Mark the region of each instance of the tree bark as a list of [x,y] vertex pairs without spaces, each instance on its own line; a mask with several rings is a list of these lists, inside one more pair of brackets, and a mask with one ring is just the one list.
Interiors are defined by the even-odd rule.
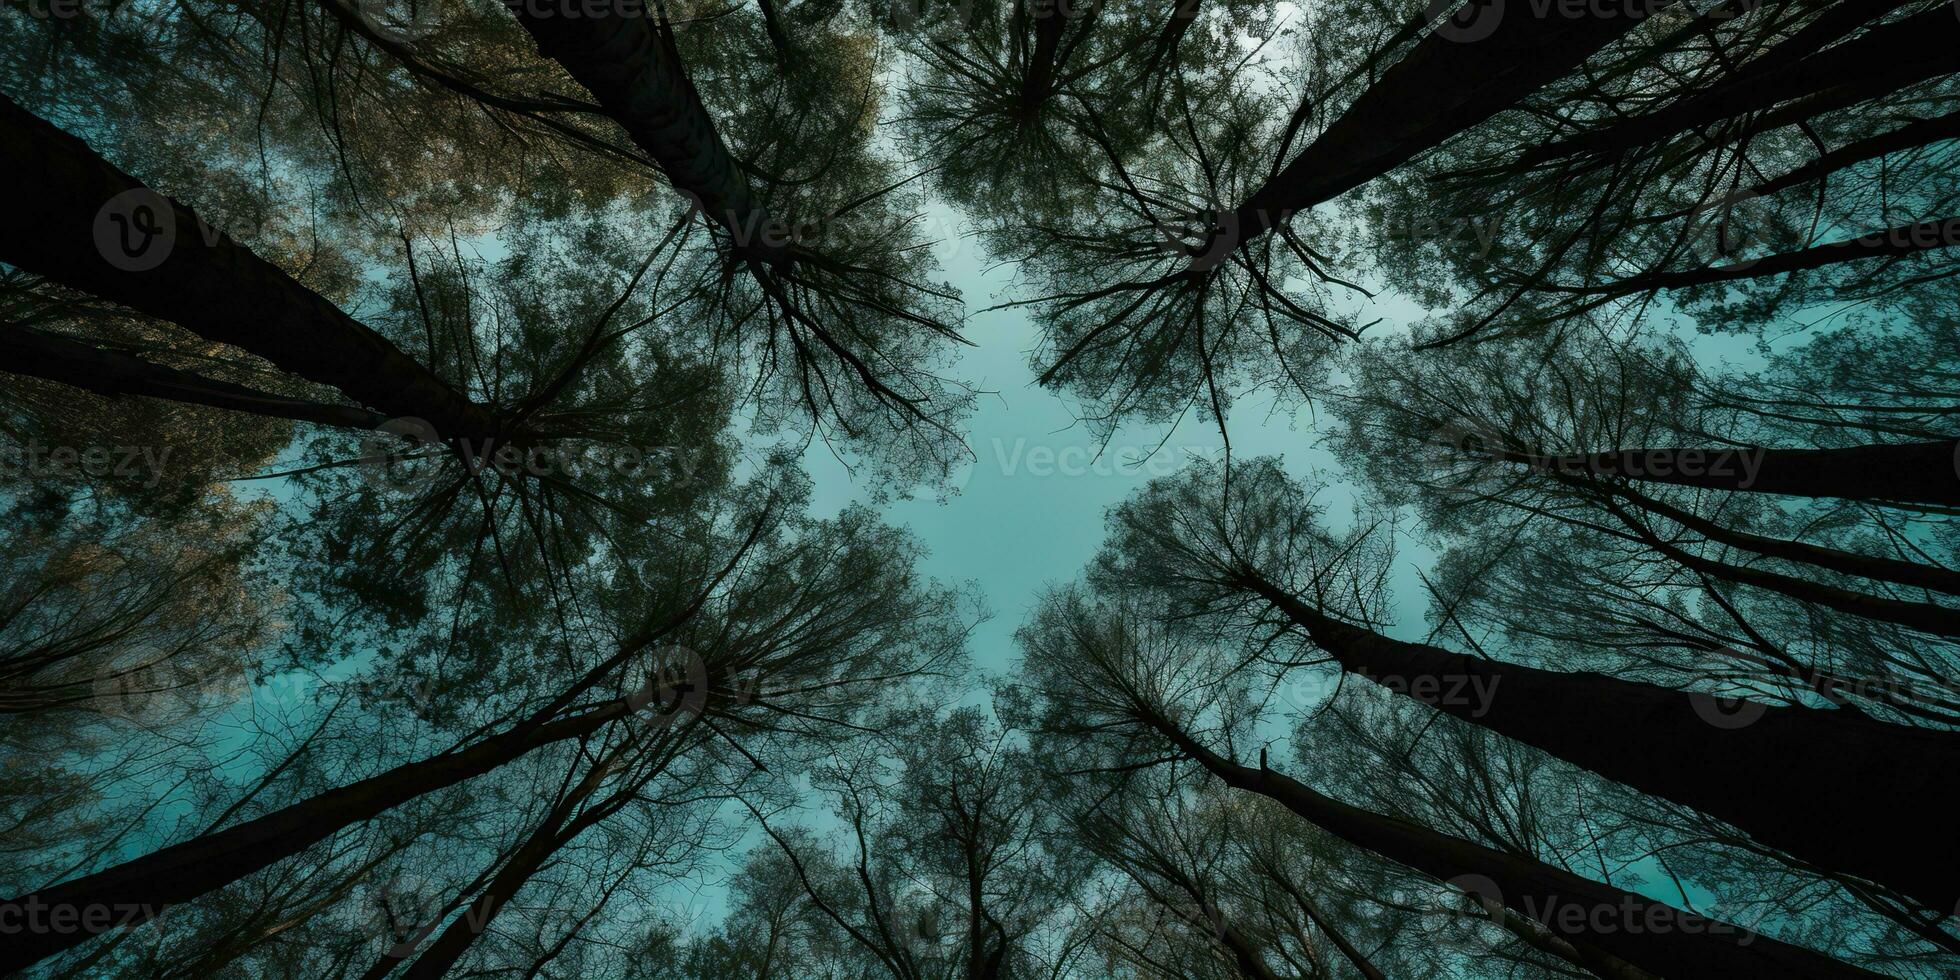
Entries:
[[0,903],[0,919],[11,922],[88,922],[98,908],[121,918],[101,929],[23,929],[0,946],[0,974],[8,973],[75,946],[116,925],[129,929],[146,925],[172,905],[188,901],[268,867],[336,833],[411,800],[489,772],[543,746],[592,733],[633,710],[626,700],[613,701],[574,717],[538,726],[521,725],[460,750],[400,766],[227,829],[188,840],[101,871]]
[[388,420],[384,415],[357,407],[326,404],[272,394],[241,385],[159,365],[128,354],[100,348],[32,328],[14,325],[0,325],[0,370],[50,381],[107,396],[149,397],[342,428],[373,430]]
[[1668,977],[1876,977],[1871,973],[1819,953],[1669,906],[1521,855],[1510,854],[1438,832],[1412,822],[1345,804],[1277,772],[1239,765],[1206,748],[1169,721],[1153,716],[1144,720],[1229,786],[1271,798],[1306,820],[1349,843],[1436,878],[1469,886],[1479,899],[1499,903],[1544,925],[1547,930],[1572,942],[1591,944],[1648,971]]
[[1833,449],[1778,449],[1762,447],[1698,448],[1642,448],[1573,455],[1545,455],[1492,450],[1493,457],[1556,473],[1591,475],[1716,490],[1737,491],[1816,498],[1839,498],[1873,502],[1960,507],[1960,439],[1934,442],[1864,445]]
[[708,217],[731,235],[736,253],[768,262],[784,261],[791,255],[786,234],[757,199],[747,175],[729,151],[664,30],[655,26],[645,5],[606,4],[583,11],[582,16],[570,17],[533,3],[512,7],[518,19],[537,42],[541,53],[562,65],[656,162],[674,186],[696,201]]
[[[1726,714],[1714,698],[1587,672],[1558,672],[1477,657],[1396,639],[1332,619],[1261,577],[1242,582],[1300,627],[1346,671],[1618,782],[1730,822],[1761,843],[1820,867],[1876,881],[1943,912],[1960,904],[1960,882],[1950,872],[1960,865],[1960,842],[1946,798],[1951,772],[1960,771],[1960,734],[1888,724],[1840,711],[1754,704]],[[1602,941],[1599,946],[1653,969]]]
[[385,338],[201,220],[192,210],[155,192],[97,155],[85,144],[0,95],[0,189],[10,213],[0,225],[0,260],[54,281],[180,325],[207,339],[238,347],[300,377],[339,389],[359,404],[393,417],[415,417],[430,423],[442,438],[489,440],[499,432],[491,409],[473,402]]

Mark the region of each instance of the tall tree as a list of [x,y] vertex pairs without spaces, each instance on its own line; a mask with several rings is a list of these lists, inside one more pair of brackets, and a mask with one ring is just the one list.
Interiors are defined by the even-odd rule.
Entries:
[[[1307,494],[1269,459],[1234,464],[1228,473],[1200,467],[1188,479],[1155,484],[1111,515],[1112,539],[1095,572],[1099,581],[1169,601],[1174,611],[1221,615],[1258,627],[1269,608],[1342,670],[1620,782],[1731,821],[1763,843],[1813,863],[1879,881],[1938,909],[1960,900],[1949,884],[1926,872],[1923,854],[1946,846],[1930,801],[1938,797],[1938,761],[1960,752],[1960,737],[1811,707],[1751,707],[1748,723],[1723,727],[1709,695],[1632,682],[1597,673],[1551,670],[1389,637],[1376,619],[1386,554],[1367,540],[1378,528],[1362,528],[1345,540],[1325,532]],[[1818,760],[1807,772],[1792,772],[1778,762],[1794,756]],[[1819,781],[1856,790],[1818,796]],[[1847,743],[1870,746],[1854,756],[1835,751]]]
[[[1265,765],[1244,765],[1200,737],[1201,718],[1225,711],[1225,733],[1233,734],[1234,697],[1199,679],[1200,672],[1223,667],[1224,658],[1208,657],[1139,623],[1132,610],[1097,608],[1079,594],[1057,595],[1022,634],[1030,673],[1047,701],[1043,729],[1062,735],[1130,747],[1117,758],[1153,757],[1167,749],[1191,760],[1228,787],[1274,800],[1326,832],[1463,889],[1485,903],[1496,903],[1533,917],[1560,937],[1597,946],[1641,968],[1662,975],[1713,969],[1770,969],[1796,976],[1868,976],[1866,971],[1815,952],[1737,929],[1529,859],[1440,833],[1428,827],[1356,807],[1326,795]],[[1613,916],[1630,912],[1655,925],[1639,935],[1611,926]],[[1588,910],[1580,915],[1551,913],[1560,905]]]

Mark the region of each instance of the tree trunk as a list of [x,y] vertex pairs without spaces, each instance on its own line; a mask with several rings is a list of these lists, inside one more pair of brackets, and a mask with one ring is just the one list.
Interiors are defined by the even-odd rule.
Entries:
[[244,386],[158,365],[131,355],[97,347],[27,327],[0,325],[0,370],[50,381],[108,396],[149,397],[343,428],[373,430],[387,420],[382,414],[355,407],[325,404],[271,394]]
[[[1751,188],[1747,194],[1765,196],[1815,181],[1852,165],[1904,151],[1960,138],[1960,111],[1918,121],[1881,134],[1852,142],[1822,154],[1810,163]],[[1695,213],[1691,210],[1671,216],[1680,217]]]
[[1531,918],[1568,941],[1593,945],[1648,971],[1668,977],[1873,977],[1877,975],[1805,948],[1794,946],[1584,878],[1542,862],[1436,832],[1419,824],[1344,804],[1272,770],[1242,766],[1208,750],[1166,719],[1151,717],[1144,720],[1229,786],[1271,798],[1311,823],[1353,845],[1433,877],[1455,883],[1483,901],[1499,903]]
[[[1453,15],[1469,22],[1441,25],[1356,99],[1349,109],[1275,176],[1243,202],[1220,234],[1234,236],[1237,244],[1264,234],[1295,212],[1304,211],[1379,176],[1510,107],[1530,93],[1570,73],[1592,55],[1645,21],[1617,8],[1602,16],[1596,5],[1550,3],[1539,17],[1537,7],[1481,3],[1473,0]],[[1669,6],[1672,0],[1659,0],[1644,9],[1649,16]]]
[[1868,555],[1819,546],[1800,541],[1769,537],[1736,530],[1720,523],[1680,509],[1625,486],[1611,491],[1639,508],[1679,524],[1713,541],[1765,555],[1878,581],[1885,581],[1960,597],[1960,572],[1930,564]]
[[1265,864],[1263,859],[1255,858],[1269,879],[1275,882],[1289,895],[1316,927],[1320,929],[1366,980],[1387,980],[1379,968],[1375,967],[1365,954],[1348,939],[1342,930],[1322,913],[1316,904],[1303,892],[1280,870]]
[[1020,94],[1022,111],[1033,114],[1048,102],[1053,93],[1055,79],[1058,72],[1058,59],[1066,20],[1059,6],[1067,0],[1021,0],[1031,5],[1030,15],[1034,23],[1035,42],[1023,80],[1022,90]]
[[1922,504],[1960,508],[1960,440],[1932,442],[1864,445],[1834,449],[1779,449],[1756,447],[1713,449],[1677,448],[1627,449],[1597,453],[1553,456],[1492,450],[1494,457],[1557,473],[1611,477],[1700,488],[1818,498],[1841,498],[1879,503]]
[[774,0],[757,0],[764,22],[766,32],[777,55],[779,63],[787,65],[795,60],[795,49],[780,20]]
[[1686,550],[1659,536],[1607,497],[1602,503],[1650,548],[1685,568],[1726,581],[1777,593],[1859,617],[1897,624],[1938,636],[1960,637],[1960,610],[1932,603],[1904,601],[1850,590],[1825,583],[1703,557]]
[[574,816],[574,811],[598,789],[609,768],[610,759],[595,762],[576,788],[555,806],[484,889],[418,958],[404,974],[404,980],[434,980],[446,974],[522,887],[531,880],[551,856],[597,821]]
[[1142,73],[1145,79],[1156,73],[1167,60],[1173,57],[1181,42],[1198,19],[1200,0],[1174,0],[1169,17],[1160,31]]
[[670,42],[642,5],[598,5],[576,17],[558,16],[554,10],[530,3],[511,8],[545,55],[561,64],[655,161],[674,186],[696,201],[708,217],[731,235],[737,253],[764,261],[783,261],[790,256],[786,232],[766,212],[754,193],[747,175],[728,150]]
[[1658,980],[1662,979],[1590,944],[1573,942],[1554,933],[1539,921],[1500,907],[1492,916],[1500,926],[1531,947],[1575,966],[1604,980]]
[[1585,153],[1612,155],[1644,146],[1690,130],[1800,99],[1834,92],[1827,104],[1836,107],[1878,97],[1960,69],[1960,18],[1949,8],[1940,8],[1873,29],[1852,40],[1817,53],[1811,44],[1826,41],[1831,29],[1842,31],[1872,16],[1870,5],[1851,3],[1834,9],[1818,22],[1817,38],[1792,38],[1796,50],[1783,53],[1784,44],[1726,78],[1715,87],[1652,112],[1619,121],[1587,133],[1543,145],[1522,155],[1510,169],[1520,171],[1560,158]]
[[[1960,865],[1960,842],[1945,800],[1952,772],[1960,771],[1960,734],[1893,725],[1830,709],[1749,704],[1727,713],[1714,698],[1587,672],[1560,672],[1496,661],[1395,639],[1331,619],[1263,578],[1242,582],[1298,625],[1346,671],[1610,779],[1727,821],[1762,843],[1816,865],[1878,882],[1943,912],[1960,904],[1960,881],[1950,871]],[[1602,941],[1595,945],[1634,959]]]
[[[400,766],[224,830],[194,838],[98,872],[0,903],[0,918],[14,922],[54,922],[56,929],[26,929],[0,945],[0,974],[9,973],[84,942],[108,928],[145,926],[170,906],[190,900],[266,868],[334,834],[423,795],[483,775],[545,745],[593,733],[632,710],[627,700],[610,702],[574,717],[538,726],[522,725],[457,751]],[[63,923],[107,921],[109,925],[59,931]]]
[[1879,258],[1898,258],[1960,245],[1960,217],[1926,220],[1856,237],[1756,259],[1698,269],[1642,273],[1591,287],[1552,287],[1554,291],[1619,296],[1655,290],[1685,288],[1818,269],[1847,262]]
[[0,260],[54,281],[182,326],[207,339],[241,348],[292,374],[339,389],[359,404],[393,417],[417,417],[431,424],[442,437],[486,441],[497,435],[498,422],[488,408],[474,403],[380,335],[203,221],[192,210],[152,191],[99,156],[84,143],[0,96],[0,188],[6,191],[7,220],[0,223]]

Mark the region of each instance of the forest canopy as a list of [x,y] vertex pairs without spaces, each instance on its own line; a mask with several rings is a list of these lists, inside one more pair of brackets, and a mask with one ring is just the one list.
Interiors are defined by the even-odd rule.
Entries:
[[1923,0],[5,0],[0,35],[0,976],[918,980],[1957,977],[1960,971],[1960,288],[1960,6]]

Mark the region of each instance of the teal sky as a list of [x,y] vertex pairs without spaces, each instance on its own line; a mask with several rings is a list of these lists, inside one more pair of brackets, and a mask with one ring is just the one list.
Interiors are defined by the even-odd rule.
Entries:
[[[1104,447],[1063,396],[1039,387],[1029,356],[1039,345],[1039,326],[1021,309],[980,311],[1027,294],[1012,264],[993,262],[958,212],[936,203],[925,209],[942,234],[937,251],[943,277],[961,290],[969,317],[963,332],[976,346],[963,349],[948,374],[985,391],[967,425],[967,442],[976,457],[953,478],[958,493],[941,502],[930,492],[882,506],[887,521],[910,528],[930,550],[921,571],[945,582],[977,582],[993,615],[972,637],[973,665],[989,676],[1009,670],[1016,655],[1011,638],[1044,587],[1073,580],[1096,553],[1104,537],[1104,513],[1155,478],[1175,472],[1196,456],[1222,460],[1225,444],[1216,426],[1191,414],[1174,426],[1127,425]],[[1331,453],[1317,444],[1316,416],[1325,421],[1326,405],[1278,413],[1266,397],[1252,397],[1230,408],[1228,426],[1234,458],[1279,454],[1295,477],[1315,475],[1333,485],[1322,498],[1334,522],[1347,517],[1353,495]],[[815,444],[802,457],[814,481],[813,513],[826,516],[851,503],[868,500],[869,493],[825,445]],[[1422,635],[1420,583],[1412,562],[1422,556],[1402,541],[1394,587],[1396,635]],[[1379,329],[1394,330],[1414,308],[1376,301],[1360,322],[1386,317]]]

